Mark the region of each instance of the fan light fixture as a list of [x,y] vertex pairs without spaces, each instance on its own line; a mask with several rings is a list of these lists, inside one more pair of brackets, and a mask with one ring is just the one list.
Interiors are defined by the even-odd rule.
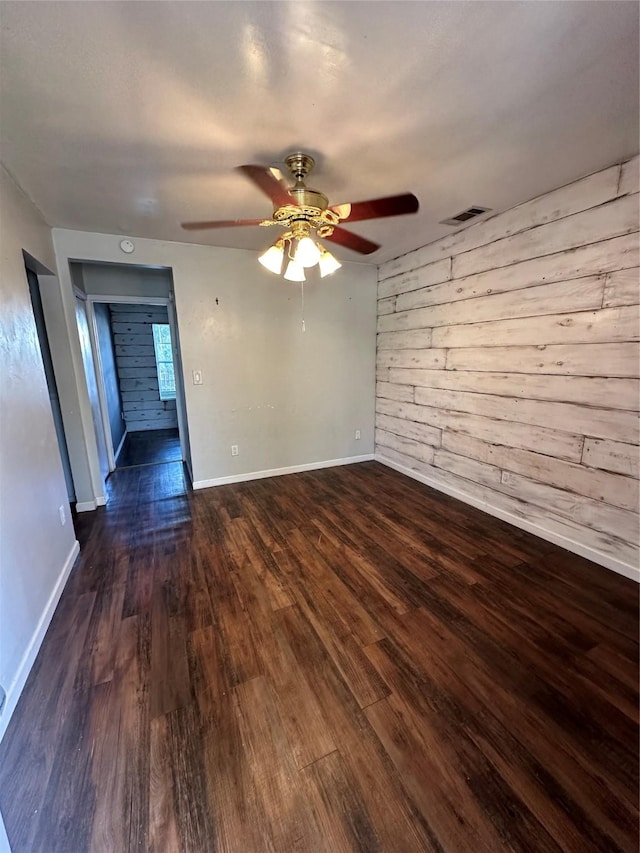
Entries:
[[337,270],[341,265],[340,263],[330,252],[323,248],[320,257],[319,262],[320,274],[323,278],[326,276],[331,274]]
[[284,257],[284,240],[280,239],[260,256],[258,260],[266,269],[275,274],[280,274],[282,268]]
[[284,274],[284,278],[290,281],[299,282],[305,281],[305,274],[303,266],[295,260],[291,259],[288,263],[286,270]]
[[186,230],[198,230],[250,226],[280,226],[288,230],[258,258],[267,270],[288,280],[304,282],[306,269],[318,265],[323,278],[341,268],[341,264],[317,239],[326,240],[340,245],[359,254],[368,255],[380,248],[378,244],[342,227],[342,223],[349,224],[354,222],[413,213],[419,210],[418,199],[410,193],[330,206],[328,197],[323,193],[306,185],[305,179],[315,165],[314,157],[299,151],[288,155],[284,161],[295,183],[289,186],[278,169],[253,164],[239,165],[238,170],[265,194],[273,203],[273,212],[270,218],[200,221],[181,223]]
[[277,275],[281,274],[285,253],[285,243],[288,243],[287,262],[284,274],[284,278],[290,281],[302,282],[306,280],[305,269],[318,265],[320,270],[320,276],[324,277],[338,270],[342,265],[326,248],[312,239],[310,235],[310,230],[307,223],[294,223],[294,230],[286,234],[264,252],[257,260],[268,270]]
[[303,237],[299,242],[295,254],[295,260],[303,266],[307,268],[312,267],[318,264],[322,252],[310,237]]

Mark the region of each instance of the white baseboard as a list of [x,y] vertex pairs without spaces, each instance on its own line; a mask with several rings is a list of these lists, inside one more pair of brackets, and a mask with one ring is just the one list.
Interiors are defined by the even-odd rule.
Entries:
[[406,467],[379,454],[375,454],[376,461],[426,485],[433,488],[528,532],[553,543],[635,581],[640,583],[640,569],[622,562],[606,554],[584,545],[580,542],[522,518],[508,511],[476,498],[453,486],[446,485],[422,473]]
[[366,454],[358,456],[309,463],[293,466],[234,475],[211,479],[194,481],[193,488],[200,489],[277,476],[351,464],[374,460],[374,454]]
[[34,632],[20,662],[17,672],[7,690],[5,705],[0,720],[0,742],[3,737],[35,660],[60,598],[71,570],[80,551],[79,542],[75,541],[67,557]]
[[83,512],[92,511],[97,508],[97,503],[95,499],[91,501],[81,502],[77,502],[75,508],[77,512]]
[[105,495],[100,495],[91,501],[81,502],[77,502],[75,508],[78,513],[84,512],[93,511],[99,506],[103,506],[107,504],[107,499]]

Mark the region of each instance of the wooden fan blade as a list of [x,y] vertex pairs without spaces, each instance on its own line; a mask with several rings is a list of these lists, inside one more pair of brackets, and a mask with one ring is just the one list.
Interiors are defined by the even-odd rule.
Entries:
[[412,193],[406,194],[332,206],[330,209],[346,222],[352,222],[399,215],[418,212],[419,206],[418,200]]
[[186,230],[199,230],[225,228],[240,226],[259,226],[266,220],[260,219],[247,219],[245,220],[232,220],[210,221],[191,222],[181,223],[181,227]]
[[286,205],[295,205],[295,203],[289,194],[285,185],[277,179],[269,168],[258,165],[243,165],[236,168],[240,171],[254,183],[273,203],[277,208]]
[[321,239],[336,243],[361,254],[369,254],[376,251],[381,246],[347,230],[334,225],[334,230],[332,234]]

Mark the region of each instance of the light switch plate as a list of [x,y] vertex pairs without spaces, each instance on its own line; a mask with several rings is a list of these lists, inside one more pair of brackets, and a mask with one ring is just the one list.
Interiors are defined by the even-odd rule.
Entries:
[[203,383],[202,370],[192,370],[193,382],[194,385],[202,385]]

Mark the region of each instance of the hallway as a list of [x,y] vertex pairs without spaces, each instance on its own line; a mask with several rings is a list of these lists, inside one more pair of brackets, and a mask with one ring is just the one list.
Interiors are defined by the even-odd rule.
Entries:
[[637,847],[637,626],[635,583],[449,498],[374,462],[365,463],[189,492],[182,463],[147,465],[113,472],[107,506],[80,516],[77,523],[82,549],[0,750],[0,803],[14,853],[210,853],[311,853],[423,853],[427,851],[635,851]]
[[182,457],[178,428],[159,429],[128,432],[117,460],[117,469],[132,467],[142,465],[181,461]]

